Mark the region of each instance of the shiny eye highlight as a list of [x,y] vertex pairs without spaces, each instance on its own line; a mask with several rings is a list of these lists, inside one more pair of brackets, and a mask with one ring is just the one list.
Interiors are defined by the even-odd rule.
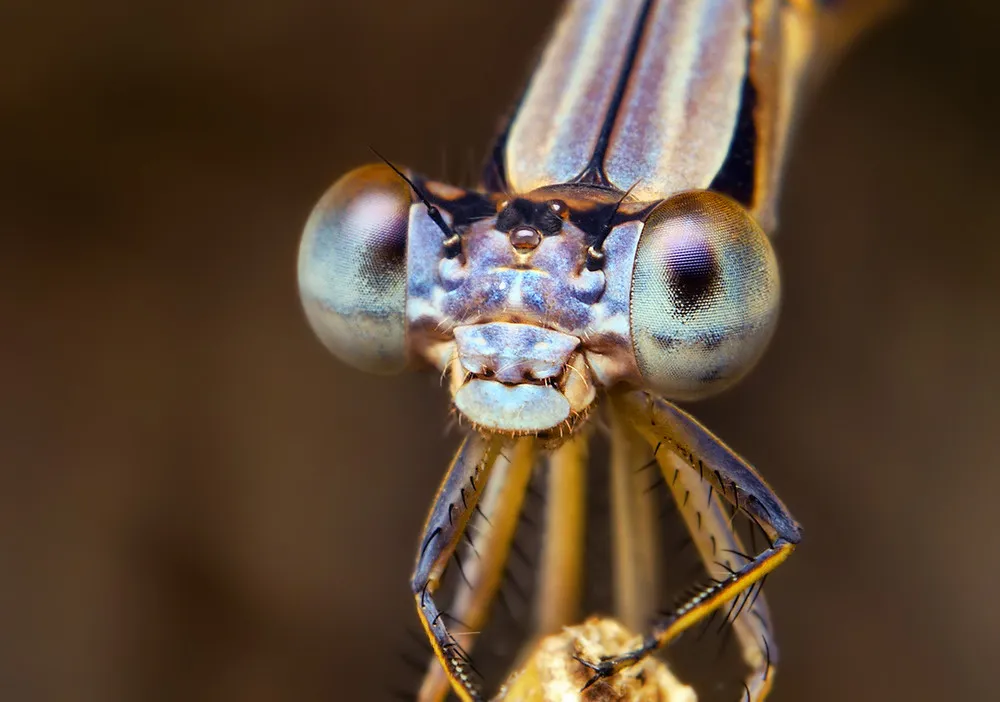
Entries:
[[751,369],[763,352],[773,332],[777,318],[780,296],[780,283],[776,258],[766,235],[741,205],[722,195],[706,191],[693,191],[672,197],[658,205],[647,217],[639,240],[633,272],[630,323],[636,362],[647,386],[671,399],[690,400],[712,395],[737,381]]
[[551,212],[564,219],[569,216],[569,206],[562,200],[555,199],[547,202],[547,205]]
[[406,366],[405,320],[407,236],[411,197],[408,185],[387,166],[379,164],[361,167],[343,176],[323,195],[307,221],[299,248],[298,275],[300,296],[311,327],[327,348],[343,361],[359,369],[376,373],[395,373]]

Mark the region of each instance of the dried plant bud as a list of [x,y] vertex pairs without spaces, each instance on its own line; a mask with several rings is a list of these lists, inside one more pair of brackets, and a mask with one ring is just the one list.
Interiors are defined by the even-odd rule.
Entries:
[[580,625],[565,628],[561,633],[549,636],[541,640],[521,667],[510,676],[493,702],[698,702],[693,689],[680,683],[662,661],[650,657],[606,680],[599,681],[586,690],[582,690],[592,674],[574,656],[596,661],[602,657],[616,654],[640,644],[641,639],[614,619],[593,617]]

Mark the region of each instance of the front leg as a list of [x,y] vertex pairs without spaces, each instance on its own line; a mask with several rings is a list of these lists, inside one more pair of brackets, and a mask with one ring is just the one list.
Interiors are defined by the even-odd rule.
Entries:
[[422,532],[419,551],[411,580],[411,588],[416,600],[417,612],[437,658],[448,676],[452,689],[463,702],[477,702],[484,698],[468,676],[469,662],[464,652],[447,628],[445,613],[439,610],[432,596],[439,585],[445,569],[478,503],[502,445],[501,437],[472,434],[463,441],[438,491]]
[[[670,490],[708,575],[715,580],[722,580],[751,557],[750,553],[733,527],[732,517],[724,507],[724,502],[710,482],[700,479],[700,474],[676,453],[663,449],[655,456],[664,482]],[[763,580],[754,588],[749,588],[743,597],[736,597],[725,611],[725,620],[731,624],[743,658],[749,669],[744,679],[745,702],[763,702],[773,684],[779,656],[765,594],[760,591],[764,584]],[[704,629],[711,626],[710,620],[705,620]],[[751,542],[756,550],[756,541]]]
[[[469,537],[466,554],[477,556],[463,562],[462,569],[465,582],[460,583],[446,615],[453,627],[458,628],[452,637],[463,636],[464,650],[468,655],[476,642],[475,635],[485,624],[494,598],[500,587],[521,513],[522,506],[533,472],[538,450],[537,442],[531,437],[521,437],[509,453],[505,451],[496,461],[477,508],[478,514],[468,527],[479,535],[474,546]],[[431,659],[417,697],[417,702],[444,702],[451,690],[451,681],[436,657]]]
[[[801,528],[781,501],[753,468],[689,415],[670,403],[633,390],[613,398],[614,407],[650,444],[678,455],[698,481],[739,509],[747,513],[767,534],[771,544],[763,552],[751,558],[741,568],[730,571],[681,605],[677,610],[657,620],[639,648],[596,662],[580,661],[594,672],[587,686],[641,660],[758,583],[787,558],[801,538]],[[761,700],[768,690],[764,687],[754,699]]]

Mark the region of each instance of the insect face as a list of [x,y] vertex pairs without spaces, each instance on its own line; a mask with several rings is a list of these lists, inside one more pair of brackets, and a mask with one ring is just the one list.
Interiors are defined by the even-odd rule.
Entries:
[[776,262],[767,238],[741,206],[724,196],[705,191],[684,192],[658,203],[624,203],[619,192],[590,186],[555,186],[503,199],[414,178],[410,184],[385,165],[359,168],[338,181],[318,204],[307,225],[300,250],[298,283],[307,315],[319,337],[343,361],[369,372],[395,372],[423,361],[449,374],[453,402],[459,414],[479,428],[505,434],[565,435],[580,423],[597,398],[597,390],[621,383],[648,388],[673,399],[695,399],[720,390],[744,375],[761,355],[775,325],[780,290]]
[[[594,202],[572,197],[575,193],[545,189],[498,202],[496,215],[470,224],[462,233],[462,256],[440,260],[437,270],[441,298],[431,318],[450,327],[452,335],[449,369],[455,407],[468,421],[487,430],[511,434],[535,434],[570,429],[582,419],[596,398],[596,383],[586,358],[586,335],[594,320],[594,305],[605,295],[606,273],[588,270],[584,263],[589,234],[572,218],[573,203],[579,202],[580,212],[595,208]],[[411,318],[412,329],[426,327],[420,318]]]

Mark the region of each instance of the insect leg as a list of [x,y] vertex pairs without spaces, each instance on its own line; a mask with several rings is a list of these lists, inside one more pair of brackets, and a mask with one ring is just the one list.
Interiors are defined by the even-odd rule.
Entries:
[[501,437],[472,434],[465,439],[439,488],[421,535],[420,547],[411,579],[411,589],[415,598],[418,615],[438,660],[448,676],[453,690],[463,702],[477,702],[484,699],[470,678],[467,670],[469,665],[464,653],[448,629],[444,616],[433,599],[433,594],[439,585],[445,569],[478,503],[502,445]]
[[651,445],[658,445],[680,456],[691,469],[716,492],[759,524],[768,536],[769,547],[720,580],[703,589],[670,614],[657,620],[639,647],[609,659],[586,664],[595,672],[588,685],[644,658],[759,582],[787,558],[801,538],[801,529],[782,502],[753,468],[689,415],[670,403],[638,391],[630,391],[613,397],[613,404]]
[[[709,576],[716,581],[722,581],[751,557],[732,527],[731,520],[718,493],[691,468],[678,454],[660,449],[656,457],[665,482],[669,487]],[[772,633],[769,610],[764,594],[757,590],[763,586],[762,581],[757,587],[748,589],[743,599],[737,597],[731,610],[727,611],[744,660],[751,669],[744,683],[751,702],[763,702],[773,682],[778,653]]]
[[578,434],[553,451],[548,461],[545,524],[543,536],[536,604],[536,634],[540,636],[557,633],[564,627],[577,621],[581,603],[585,544],[587,436]]
[[[537,455],[537,446],[532,438],[522,438],[515,444],[509,460],[502,456],[498,458],[477,509],[477,513],[471,527],[471,532],[478,535],[466,551],[473,557],[464,559],[466,580],[461,583],[446,617],[453,626],[452,637],[473,634],[461,640],[465,653],[470,652],[475,642],[474,635],[484,624],[501,581],[520,513]],[[436,658],[431,661],[417,697],[420,702],[442,702],[451,689],[448,674]]]
[[639,631],[646,627],[655,614],[659,590],[659,571],[658,516],[655,502],[645,489],[646,485],[635,470],[650,460],[651,452],[643,439],[626,419],[612,409],[608,414],[611,433],[610,458],[610,487],[615,616],[630,630]]

